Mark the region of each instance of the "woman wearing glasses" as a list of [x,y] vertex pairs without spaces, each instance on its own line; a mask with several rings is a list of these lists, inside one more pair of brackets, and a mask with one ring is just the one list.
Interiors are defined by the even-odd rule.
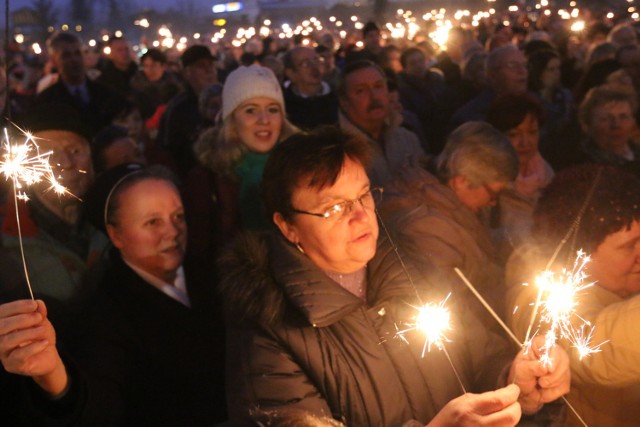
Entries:
[[[465,390],[481,392],[501,386],[501,373],[506,373],[516,384],[483,394],[465,394],[443,352],[434,350],[422,359],[423,338],[413,331],[396,340],[398,330],[416,314],[410,304],[418,304],[417,293],[424,301],[447,294],[421,280],[409,264],[405,271],[387,237],[379,234],[375,205],[383,190],[371,187],[365,169],[371,157],[366,144],[335,129],[319,129],[310,134],[294,136],[275,147],[265,169],[263,189],[265,204],[279,230],[279,234],[244,236],[236,247],[222,258],[222,269],[226,274],[222,286],[228,318],[227,399],[233,421],[249,415],[253,409],[294,408],[338,419],[350,426],[454,425],[515,425],[522,411],[535,412],[541,404],[567,391],[566,353],[558,353],[557,364],[549,370],[520,353],[510,369],[504,369],[512,359],[499,339],[465,316],[456,317],[454,329],[460,334],[447,349]],[[409,271],[415,279],[416,287],[408,278]]]

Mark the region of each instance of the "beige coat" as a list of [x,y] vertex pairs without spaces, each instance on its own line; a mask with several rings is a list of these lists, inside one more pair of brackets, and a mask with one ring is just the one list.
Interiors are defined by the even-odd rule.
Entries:
[[[640,426],[640,334],[637,329],[640,322],[640,296],[627,299],[623,299],[596,284],[579,294],[578,314],[595,327],[591,342],[593,346],[608,341],[602,345],[601,352],[593,354],[581,360],[575,348],[571,347],[565,340],[559,341],[571,356],[572,389],[567,398],[578,413],[590,427],[623,427]],[[532,283],[536,272],[542,270],[546,261],[539,248],[532,245],[517,248],[507,265],[506,280],[509,291],[509,305],[518,308],[514,315],[506,319],[520,340],[524,339],[531,314],[530,304],[535,301],[537,290]],[[568,411],[566,426],[581,426],[582,424]],[[529,286],[523,286],[524,281],[532,284]]]

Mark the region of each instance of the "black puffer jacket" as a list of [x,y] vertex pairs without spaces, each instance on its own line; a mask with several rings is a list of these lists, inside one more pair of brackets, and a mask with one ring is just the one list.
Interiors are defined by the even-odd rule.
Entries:
[[[367,304],[338,285],[281,237],[248,235],[241,238],[236,248],[222,259],[224,305],[228,309],[227,394],[231,417],[244,417],[254,408],[294,407],[342,420],[349,426],[399,426],[412,419],[426,423],[450,400],[462,394],[461,388],[444,353],[434,348],[422,358],[423,340],[416,332],[406,334],[407,342],[396,337],[396,331],[416,313],[409,304],[418,304],[415,290],[409,282],[392,247],[382,238],[375,257],[368,264]],[[454,314],[451,341],[446,347],[468,391],[483,391],[495,388],[510,359],[501,340],[478,328],[478,322]],[[423,302],[442,299],[442,290],[429,289],[415,276]],[[447,305],[455,309],[455,296]]]

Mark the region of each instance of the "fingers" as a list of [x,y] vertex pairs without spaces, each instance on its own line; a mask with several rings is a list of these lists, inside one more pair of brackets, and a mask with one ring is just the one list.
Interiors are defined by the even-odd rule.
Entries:
[[41,313],[34,311],[29,311],[25,313],[18,312],[8,317],[0,317],[0,337],[19,329],[29,328],[39,324],[43,321],[43,317]]
[[33,341],[22,347],[14,349],[7,358],[5,358],[3,363],[7,371],[20,374],[31,375],[34,368],[32,361],[33,357],[38,355],[46,349],[49,344],[49,340],[43,339],[41,340]]
[[19,300],[17,301],[13,301],[9,303],[0,304],[0,319],[10,317],[15,315],[20,314],[28,313],[36,311],[38,305],[35,301],[29,300]]
[[482,421],[483,421],[482,425],[490,427],[515,426],[519,421],[521,417],[522,413],[521,407],[518,401],[516,401],[511,404],[500,411],[485,416]]
[[519,387],[513,383],[503,388],[497,390],[475,395],[476,399],[471,402],[472,410],[476,413],[482,415],[492,414],[496,412],[501,411],[517,402],[520,391]]

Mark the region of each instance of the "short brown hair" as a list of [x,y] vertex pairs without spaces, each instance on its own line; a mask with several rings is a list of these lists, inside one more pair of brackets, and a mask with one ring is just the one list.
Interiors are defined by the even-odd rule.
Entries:
[[269,217],[278,212],[287,220],[290,216],[294,209],[291,203],[292,196],[296,187],[304,183],[312,188],[322,189],[335,183],[347,158],[354,160],[367,169],[370,163],[371,151],[366,141],[345,132],[333,126],[315,128],[312,132],[296,134],[274,148],[265,167],[262,183],[262,190],[263,200]]
[[611,102],[627,102],[630,106],[634,117],[638,107],[636,96],[634,90],[625,86],[608,84],[591,88],[580,105],[578,115],[580,122],[583,126],[589,124],[591,120],[591,116],[595,108]]

